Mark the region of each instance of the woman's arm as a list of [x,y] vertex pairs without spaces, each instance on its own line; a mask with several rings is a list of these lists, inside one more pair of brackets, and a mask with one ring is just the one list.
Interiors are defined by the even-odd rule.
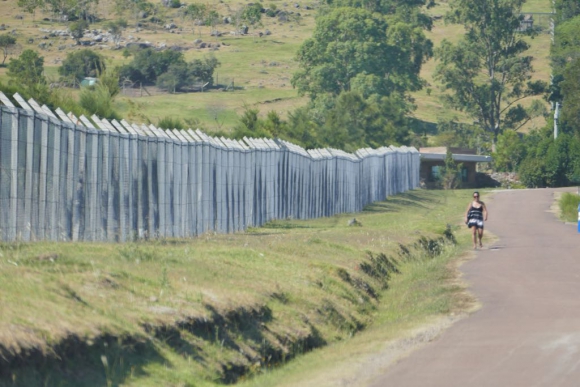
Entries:
[[488,213],[485,203],[482,202],[483,210],[484,220],[487,221],[488,215]]
[[471,207],[471,203],[469,203],[466,210],[464,217],[464,221],[467,222],[468,220],[468,214]]

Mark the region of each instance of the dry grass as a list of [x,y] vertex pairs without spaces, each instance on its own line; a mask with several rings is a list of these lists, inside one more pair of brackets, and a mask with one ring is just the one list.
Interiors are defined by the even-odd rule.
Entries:
[[[151,42],[156,47],[160,45],[190,47],[185,53],[186,61],[212,54],[223,64],[217,70],[216,76],[218,84],[226,86],[232,83],[243,90],[232,93],[193,93],[177,95],[164,94],[152,97],[131,98],[132,102],[143,105],[141,121],[146,117],[155,122],[161,117],[177,113],[177,117],[198,119],[202,127],[210,132],[221,125],[231,127],[237,120],[237,114],[247,106],[257,108],[262,116],[274,109],[283,117],[291,110],[304,104],[307,99],[299,97],[290,84],[290,79],[297,67],[294,57],[297,48],[311,33],[314,27],[315,10],[295,9],[294,4],[313,5],[302,1],[287,3],[280,0],[274,0],[264,5],[275,4],[277,8],[290,12],[300,12],[302,17],[297,21],[283,23],[274,18],[263,16],[263,25],[251,29],[249,36],[233,36],[229,34],[235,27],[231,25],[218,25],[218,30],[225,34],[221,37],[210,37],[208,27],[201,27],[201,39],[205,42],[222,44],[218,51],[194,48],[193,40],[200,38],[199,28],[181,20],[176,10],[168,10],[168,15],[183,30],[178,33],[170,33],[162,29],[152,30],[144,29],[137,33],[131,26],[123,33],[124,38],[130,35],[143,41]],[[57,69],[68,52],[81,49],[70,39],[64,40],[58,37],[43,39],[47,34],[38,29],[43,28],[59,30],[68,28],[65,23],[51,23],[41,20],[48,15],[37,12],[36,21],[16,7],[16,0],[3,1],[0,23],[6,24],[8,32],[16,28],[18,42],[26,49],[36,49],[45,59],[45,70],[47,77],[53,81],[58,79]],[[104,55],[113,65],[127,63],[130,59],[123,58],[122,51],[96,47],[97,51]],[[217,4],[219,14],[226,15],[246,3],[227,0]],[[99,13],[110,20],[117,17],[111,11],[111,1],[100,1]],[[121,114],[130,115],[127,98],[120,96],[117,100],[117,106]],[[223,116],[218,126],[212,112],[218,109]],[[273,35],[258,37],[254,33],[269,29]],[[52,44],[48,49],[38,49],[39,42]],[[0,68],[0,80],[5,80],[6,68]],[[97,23],[90,28],[101,28],[103,23]],[[15,19],[16,15],[24,15],[23,21]],[[59,46],[66,46],[65,50],[59,50]],[[34,43],[27,43],[30,38],[34,39]]]
[[[209,132],[231,128],[237,121],[237,115],[247,106],[258,109],[262,116],[271,110],[277,111],[284,119],[289,111],[305,104],[308,99],[299,97],[290,84],[290,80],[297,67],[294,57],[297,48],[313,32],[315,11],[296,10],[293,3],[286,3],[281,0],[274,0],[264,6],[274,4],[280,9],[301,12],[302,16],[300,22],[280,23],[275,18],[263,17],[264,27],[257,27],[258,31],[270,30],[273,35],[260,38],[253,36],[236,37],[228,35],[233,26],[221,25],[217,28],[226,34],[219,38],[209,37],[209,29],[202,27],[202,39],[207,42],[224,43],[217,51],[211,51],[222,63],[216,74],[218,83],[224,85],[233,84],[244,89],[233,93],[192,93],[176,95],[163,94],[150,97],[131,98],[120,96],[117,100],[117,107],[121,113],[137,121],[149,119],[154,122],[168,115],[197,120],[202,128]],[[41,39],[44,34],[37,28],[65,29],[65,24],[53,25],[41,20],[47,15],[37,14],[35,24],[30,16],[17,9],[15,0],[3,1],[0,22],[17,31],[19,42],[26,48],[38,49],[38,42],[52,42],[52,47],[40,52],[45,58],[47,76],[55,81],[58,77],[57,69],[68,51],[80,49],[75,47],[59,52],[58,46],[71,44],[72,40],[62,41],[57,38]],[[429,94],[426,89],[413,94],[418,108],[414,114],[416,118],[429,122],[457,117],[460,122],[472,122],[465,114],[444,107],[440,100],[442,92],[432,77],[436,64],[433,59],[424,65],[421,75],[428,82]],[[155,31],[145,29],[138,33],[131,27],[123,35],[132,35],[157,46],[161,44],[193,47],[192,40],[199,38],[199,30],[179,18],[175,10],[168,10],[169,14],[183,30],[180,34],[172,34],[160,29]],[[549,81],[549,39],[547,35],[541,35],[532,41],[531,55],[535,57],[536,78]],[[454,40],[461,38],[462,28],[455,25],[445,25],[443,19],[435,20],[434,29],[427,34],[437,48],[443,38]],[[549,0],[529,0],[524,8],[525,12],[550,12]],[[99,51],[115,64],[126,63],[121,51],[104,49]],[[220,14],[226,14],[245,3],[229,0],[220,2],[218,6]],[[447,1],[439,1],[437,6],[426,11],[433,16],[443,16],[449,8]],[[111,1],[99,2],[99,12],[107,18],[113,19],[117,16],[111,12]],[[210,54],[209,49],[189,49],[185,54],[187,60]],[[524,131],[544,125],[543,117],[526,125]],[[0,68],[0,81],[7,70]],[[14,18],[17,14],[25,16],[23,21]],[[27,44],[30,37],[35,39],[35,43]],[[313,4],[298,1],[301,6]],[[136,108],[131,109],[129,99]]]

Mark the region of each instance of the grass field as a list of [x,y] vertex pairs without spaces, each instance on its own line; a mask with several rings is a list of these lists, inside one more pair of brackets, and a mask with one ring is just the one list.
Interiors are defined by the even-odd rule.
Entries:
[[[150,386],[213,385],[239,374],[260,374],[308,350],[344,342],[364,328],[377,326],[394,338],[412,327],[465,306],[462,288],[451,282],[456,275],[451,263],[468,243],[467,230],[453,225],[460,243],[456,248],[445,244],[442,255],[431,258],[417,244],[421,237],[436,240],[449,224],[454,225],[460,220],[470,193],[466,191],[413,191],[370,206],[356,216],[363,227],[347,227],[350,214],[308,221],[287,220],[274,222],[264,227],[233,235],[205,235],[194,240],[172,240],[134,244],[60,243],[4,244],[0,247],[0,351],[7,360],[17,353],[31,353],[7,374],[0,369],[0,385],[10,379],[18,381],[15,385],[37,385],[48,381],[61,386],[90,386],[99,385]],[[399,262],[400,275],[391,272],[388,284],[385,276],[372,277],[367,270],[370,261],[367,251],[376,257],[381,253]],[[53,351],[62,357],[59,363],[49,359]],[[409,254],[401,256],[401,245],[409,247]]]
[[[280,22],[275,18],[263,16],[263,25],[252,29],[248,36],[232,36],[229,32],[235,29],[233,25],[218,25],[218,30],[224,34],[220,37],[211,37],[209,27],[195,27],[181,19],[176,10],[168,10],[168,19],[173,21],[183,30],[173,34],[161,28],[136,31],[134,27],[128,27],[123,36],[150,42],[156,47],[160,45],[190,47],[184,54],[187,61],[213,54],[221,63],[215,74],[217,83],[225,87],[234,82],[235,92],[225,92],[192,93],[176,95],[166,94],[136,98],[120,96],[116,99],[116,105],[121,114],[143,120],[147,118],[154,122],[167,115],[183,118],[193,118],[200,121],[200,126],[209,131],[231,127],[237,122],[237,116],[246,106],[259,109],[262,115],[272,110],[277,111],[282,117],[286,117],[287,112],[305,103],[306,99],[299,96],[290,84],[290,79],[297,68],[294,58],[297,48],[313,31],[315,10],[296,9],[293,4],[313,5],[309,2],[299,1],[289,4],[280,0],[273,0],[267,3],[287,12],[300,12],[300,18],[290,22]],[[0,24],[5,24],[8,31],[15,29],[17,38],[23,49],[36,49],[45,59],[46,76],[53,81],[58,79],[57,69],[67,52],[80,49],[70,39],[64,40],[58,37],[43,39],[48,35],[39,28],[55,30],[67,29],[67,25],[63,23],[51,23],[41,20],[48,16],[38,12],[35,21],[17,7],[15,0],[1,2]],[[109,59],[112,65],[127,63],[130,59],[123,58],[122,51],[103,48],[95,48]],[[225,0],[216,5],[220,14],[227,15],[245,3],[229,0]],[[208,43],[220,43],[221,47],[216,51],[194,48],[193,41],[199,38]],[[99,13],[110,20],[117,17],[111,11],[112,1],[99,2]],[[256,33],[267,29],[272,33],[268,36],[256,37]],[[140,116],[130,110],[131,106],[141,106]],[[6,68],[0,68],[0,80],[6,80]],[[38,49],[39,42],[52,44],[46,49]],[[97,29],[103,27],[101,22],[90,27]],[[23,20],[15,19],[16,15],[24,16]],[[34,43],[29,43],[30,38],[34,39]],[[59,46],[67,47],[60,51]],[[219,117],[216,123],[216,111]]]

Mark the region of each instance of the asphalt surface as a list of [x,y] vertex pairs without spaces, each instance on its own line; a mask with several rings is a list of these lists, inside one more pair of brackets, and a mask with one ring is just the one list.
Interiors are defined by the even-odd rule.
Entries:
[[580,236],[576,226],[566,225],[560,221],[549,211],[554,201],[554,190],[550,189],[499,191],[485,202],[490,214],[485,228],[500,238],[491,245],[484,240],[484,249],[477,252],[475,258],[460,267],[471,291],[483,306],[470,316],[456,323],[439,337],[388,368],[385,373],[375,380],[371,387],[484,386],[526,386],[580,386]]

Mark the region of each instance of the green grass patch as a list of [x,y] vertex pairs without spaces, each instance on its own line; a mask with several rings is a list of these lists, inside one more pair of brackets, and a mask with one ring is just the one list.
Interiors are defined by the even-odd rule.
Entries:
[[567,193],[563,193],[559,200],[559,206],[562,220],[569,222],[578,222],[578,207],[580,203],[580,195],[569,193],[565,192]]
[[[87,243],[20,243],[0,245],[0,351],[6,359],[17,359],[9,373],[0,370],[0,385],[9,380],[15,385],[95,386],[99,385],[148,386],[213,386],[256,375],[255,384],[285,363],[290,365],[281,375],[303,367],[302,355],[320,347],[340,345],[375,329],[388,331],[394,337],[434,316],[444,315],[459,307],[458,298],[462,290],[450,282],[455,275],[448,265],[470,240],[466,229],[458,227],[470,191],[424,191],[418,190],[395,196],[367,208],[355,216],[362,226],[349,227],[350,214],[306,221],[280,220],[234,235],[207,234],[193,240],[166,240],[121,244]],[[454,247],[444,243],[443,254],[432,256],[436,242],[449,225],[455,230],[460,244]],[[18,353],[29,354],[20,359]]]

